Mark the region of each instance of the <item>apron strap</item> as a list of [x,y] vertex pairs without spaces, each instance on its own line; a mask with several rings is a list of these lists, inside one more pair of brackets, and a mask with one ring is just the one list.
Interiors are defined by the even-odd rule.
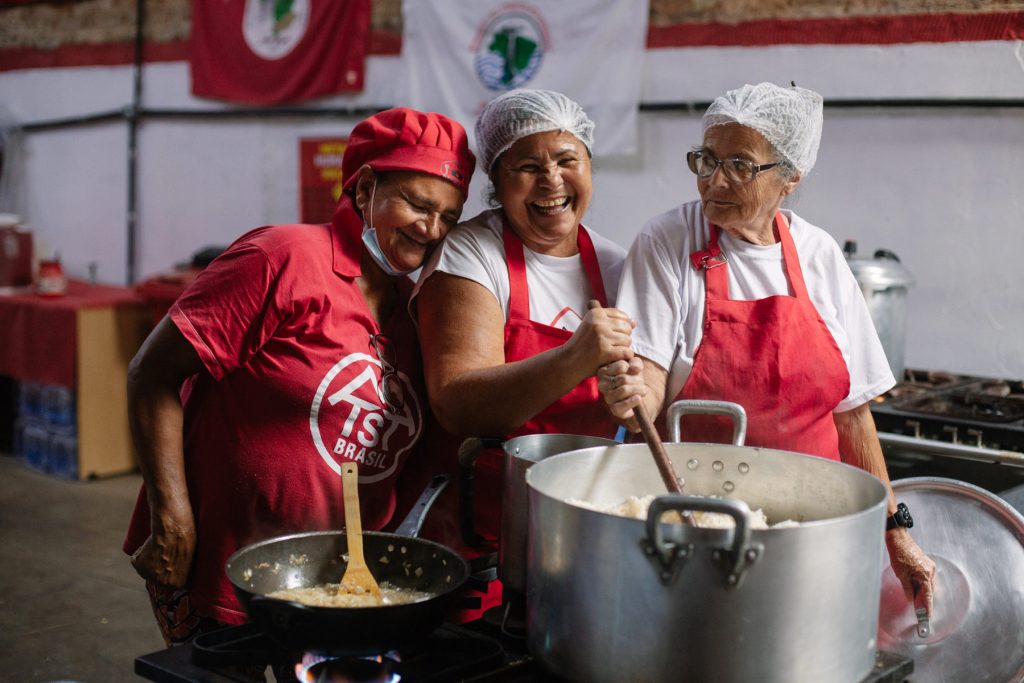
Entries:
[[723,256],[719,243],[721,229],[715,225],[710,225],[710,232],[707,250],[702,252],[696,252],[690,256],[696,267],[705,271],[705,312],[707,315],[707,306],[711,300],[729,300],[727,257]]
[[[719,245],[720,227],[710,224],[710,235],[707,249],[693,252],[690,257],[695,268],[705,272],[706,300],[725,300],[729,299],[727,258],[719,258],[722,252]],[[779,210],[775,215],[774,226],[781,244],[784,268],[795,299],[810,300],[807,291],[795,245],[788,226],[788,221]]]
[[509,227],[506,219],[503,226],[503,242],[508,272],[510,294],[509,301],[509,320],[517,319],[530,320],[530,315],[529,297],[524,254],[524,246],[520,239]]
[[776,213],[775,224],[782,247],[783,258],[787,276],[795,298],[803,300],[810,300],[802,273],[802,269],[788,225],[788,221],[780,211]]
[[585,271],[591,288],[592,297],[597,299],[603,307],[608,307],[608,301],[599,263],[591,237],[583,225],[578,225],[578,231],[577,244]]

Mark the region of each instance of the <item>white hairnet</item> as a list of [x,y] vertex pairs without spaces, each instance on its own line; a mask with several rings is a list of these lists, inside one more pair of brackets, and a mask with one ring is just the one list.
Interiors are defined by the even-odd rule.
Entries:
[[577,137],[592,155],[594,124],[578,104],[559,92],[535,89],[515,89],[496,97],[486,105],[476,121],[475,130],[478,152],[484,171],[489,174],[495,160],[521,138],[537,133],[552,131],[566,131]]
[[769,83],[761,83],[757,85],[745,85],[738,89],[732,90],[714,100],[703,116],[703,132],[716,125],[736,123],[752,128],[762,134],[775,149],[803,175],[807,174],[815,164],[821,136],[823,117],[823,99],[817,92],[797,87],[785,88]]

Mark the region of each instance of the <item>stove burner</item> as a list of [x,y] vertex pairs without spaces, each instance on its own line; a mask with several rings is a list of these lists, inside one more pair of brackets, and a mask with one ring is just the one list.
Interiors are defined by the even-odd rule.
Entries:
[[962,382],[964,378],[947,372],[937,371],[927,371],[908,369],[904,373],[906,382],[904,382],[934,389],[948,387]]
[[308,666],[297,665],[297,680],[303,683],[397,683],[402,678],[395,670],[399,661],[389,656],[383,656],[375,659],[361,658],[328,658]]
[[1009,383],[1002,381],[983,381],[980,389],[982,393],[993,396],[1006,397],[1010,396],[1011,390]]
[[888,397],[893,399],[924,394],[934,389],[931,385],[908,381],[898,384],[888,392]]

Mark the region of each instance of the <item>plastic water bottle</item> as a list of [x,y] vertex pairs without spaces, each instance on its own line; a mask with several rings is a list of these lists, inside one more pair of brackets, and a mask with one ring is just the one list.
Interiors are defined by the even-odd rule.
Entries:
[[46,466],[48,472],[60,477],[68,479],[76,479],[78,474],[78,440],[72,431],[61,429],[50,429],[48,443],[48,455]]
[[24,417],[31,419],[39,419],[43,417],[41,401],[41,385],[34,382],[22,382],[19,386],[19,414]]
[[75,423],[75,401],[74,392],[69,388],[61,386],[47,386],[46,409],[47,421],[52,425],[63,427],[73,427]]
[[22,457],[25,464],[34,469],[41,471],[46,471],[48,456],[48,449],[49,435],[44,425],[34,421],[26,421],[23,433],[23,450]]

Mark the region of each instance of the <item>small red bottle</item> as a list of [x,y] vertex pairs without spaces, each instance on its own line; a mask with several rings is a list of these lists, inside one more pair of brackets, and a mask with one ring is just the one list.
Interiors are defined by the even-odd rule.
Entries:
[[67,290],[67,280],[59,258],[55,257],[54,259],[40,261],[36,282],[36,293],[42,296],[53,297],[59,297],[65,295]]

